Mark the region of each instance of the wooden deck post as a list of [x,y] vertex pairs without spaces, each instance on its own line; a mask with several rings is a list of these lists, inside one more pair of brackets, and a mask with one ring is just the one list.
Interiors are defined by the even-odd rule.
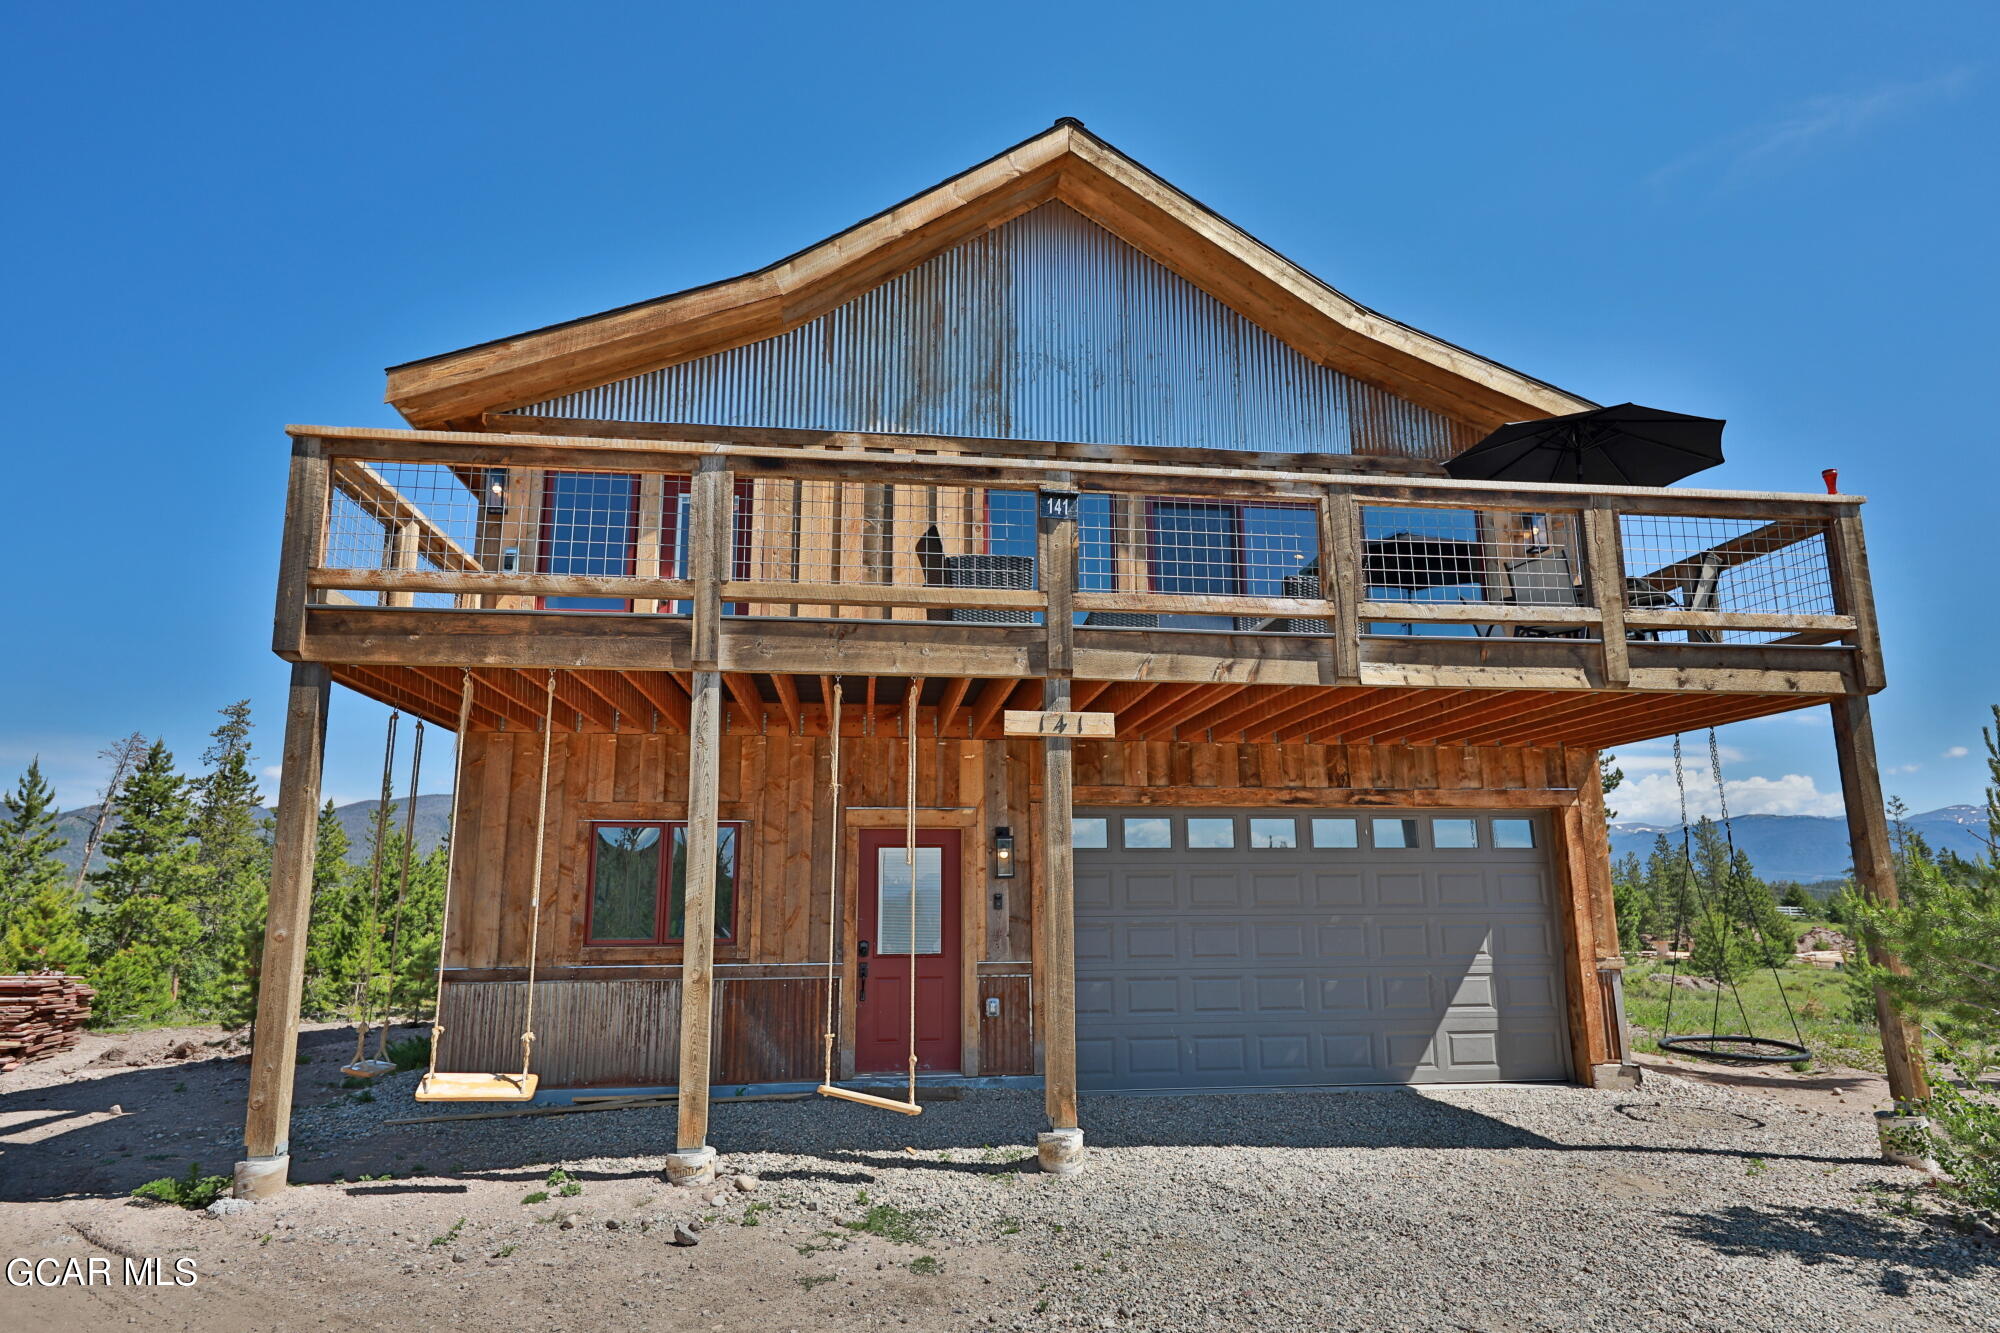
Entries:
[[[1830,707],[1856,878],[1864,895],[1876,902],[1895,905],[1899,897],[1889,831],[1879,776],[1868,696],[1854,693],[1831,702]],[[1917,1027],[1903,1018],[1887,992],[1876,990],[1876,1009],[1891,1096],[1899,1103],[1927,1100],[1929,1089]],[[1871,962],[1898,971],[1901,964],[1891,955],[1871,949]]]
[[[1037,1151],[1042,1170],[1064,1174],[1080,1170],[1083,1164],[1082,1132],[1079,1123],[1076,1068],[1074,872],[1072,841],[1074,745],[1069,736],[1042,737],[1043,763],[1041,902],[1042,951],[1036,973],[1038,1021],[1042,1031],[1045,1107],[1051,1130],[1038,1136]],[[1048,660],[1042,707],[1047,711],[1068,711],[1072,697],[1073,609],[1078,549],[1075,504],[1050,503],[1045,493],[1038,526],[1041,582],[1047,597]]]
[[304,967],[312,894],[325,733],[331,678],[328,668],[316,662],[292,665],[282,762],[245,1127],[246,1158],[235,1165],[233,1192],[237,1198],[260,1199],[279,1193],[288,1181],[289,1134]]
[[718,660],[720,640],[720,586],[733,560],[733,476],[718,459],[704,459],[691,484],[689,573],[693,584],[693,660],[681,984],[678,1122],[676,1149],[667,1160],[667,1177],[676,1185],[700,1185],[714,1180],[715,1152],[706,1144],[711,1070],[715,904],[718,844],[719,762],[723,682]]

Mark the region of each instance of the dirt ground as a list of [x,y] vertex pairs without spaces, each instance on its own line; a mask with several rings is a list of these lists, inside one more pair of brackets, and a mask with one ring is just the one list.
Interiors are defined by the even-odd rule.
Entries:
[[[224,1175],[237,1156],[247,1065],[212,1029],[85,1037],[77,1049],[0,1077],[0,1259],[106,1260],[112,1281],[48,1288],[0,1284],[0,1313],[7,1329],[407,1329],[525,1323],[548,1329],[1422,1328],[1500,1330],[1670,1325],[1698,1329],[2000,1327],[2000,1248],[1883,1211],[1880,1201],[1915,1195],[1918,1178],[1874,1163],[1869,1113],[1887,1101],[1878,1077],[1855,1071],[1737,1071],[1659,1058],[1639,1095],[1552,1088],[1152,1099],[1088,1098],[1093,1164],[1075,1180],[1040,1175],[1027,1152],[1035,1094],[975,1095],[912,1120],[824,1102],[718,1107],[715,1134],[728,1171],[756,1178],[693,1195],[658,1179],[672,1111],[622,1111],[455,1126],[385,1126],[383,1119],[418,1114],[400,1083],[365,1106],[340,1085],[352,1033],[322,1026],[302,1034],[293,1189],[237,1217],[132,1202],[134,1186],[194,1163]],[[160,1258],[163,1286],[129,1284],[125,1267]],[[178,1258],[192,1259],[197,1282],[172,1286]],[[548,1183],[549,1163],[563,1163],[571,1188]],[[675,1227],[692,1223],[698,1244],[674,1245]]]

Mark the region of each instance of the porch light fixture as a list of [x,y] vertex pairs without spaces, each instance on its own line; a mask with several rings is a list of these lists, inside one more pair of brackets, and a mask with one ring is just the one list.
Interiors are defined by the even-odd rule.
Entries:
[[995,878],[1014,878],[1014,852],[1015,842],[1010,826],[996,826],[993,833],[994,853],[994,866],[993,873]]
[[506,469],[487,469],[484,505],[487,512],[492,513],[504,512],[506,505],[506,492],[505,487]]

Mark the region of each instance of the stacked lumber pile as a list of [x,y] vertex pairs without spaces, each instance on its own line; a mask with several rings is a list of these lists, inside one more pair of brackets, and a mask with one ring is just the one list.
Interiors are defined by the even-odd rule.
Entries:
[[0,1072],[10,1071],[29,1061],[68,1049],[75,1044],[91,1013],[90,1003],[96,992],[80,978],[55,972],[41,974],[0,976]]

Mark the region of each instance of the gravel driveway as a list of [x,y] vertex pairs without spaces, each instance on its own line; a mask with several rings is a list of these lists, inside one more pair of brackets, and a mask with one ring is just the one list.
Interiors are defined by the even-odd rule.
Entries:
[[[1038,1094],[988,1091],[930,1106],[919,1120],[817,1101],[715,1106],[711,1135],[728,1168],[757,1173],[770,1222],[812,1230],[884,1202],[909,1215],[944,1268],[997,1248],[1010,1260],[958,1326],[1190,1328],[1693,1329],[2000,1328],[2000,1250],[1894,1213],[1920,1178],[1879,1165],[1865,1116],[1820,1114],[1762,1097],[1654,1074],[1636,1094],[1547,1087],[1384,1090],[1179,1097],[1085,1097],[1091,1165],[1078,1179],[1044,1178],[1022,1159],[1039,1117]],[[408,1126],[399,1153],[471,1171],[562,1161],[581,1174],[624,1175],[672,1139],[670,1109],[485,1122],[475,1141],[464,1126]],[[397,1083],[371,1104],[334,1104],[300,1115],[295,1152],[339,1154],[378,1134],[381,1119],[410,1113]]]
[[[413,1107],[411,1073],[297,1111],[294,1179],[315,1182],[232,1218],[126,1205],[133,1173],[177,1168],[147,1145],[199,1144],[213,1167],[240,1114],[240,1066],[212,1058],[141,1075],[90,1062],[56,1083],[0,1099],[20,1129],[0,1160],[15,1202],[0,1207],[0,1247],[8,1254],[193,1254],[204,1280],[186,1291],[6,1292],[0,1303],[26,1327],[162,1326],[221,1333],[297,1326],[430,1329],[530,1322],[545,1329],[874,1332],[888,1330],[1688,1329],[1693,1330],[2000,1329],[2000,1249],[1897,1211],[1922,1196],[1918,1175],[1880,1166],[1864,1110],[1813,1108],[1655,1073],[1638,1093],[1555,1086],[1083,1099],[1090,1165],[1075,1179],[1041,1175],[1027,1146],[1041,1123],[1039,1094],[981,1089],[912,1119],[822,1100],[715,1105],[711,1133],[727,1172],[755,1174],[749,1190],[675,1191],[657,1177],[675,1128],[672,1108],[393,1127],[386,1120],[459,1108]],[[544,1180],[557,1164],[574,1177],[568,1193]],[[697,1246],[672,1245],[676,1227],[694,1223]]]

